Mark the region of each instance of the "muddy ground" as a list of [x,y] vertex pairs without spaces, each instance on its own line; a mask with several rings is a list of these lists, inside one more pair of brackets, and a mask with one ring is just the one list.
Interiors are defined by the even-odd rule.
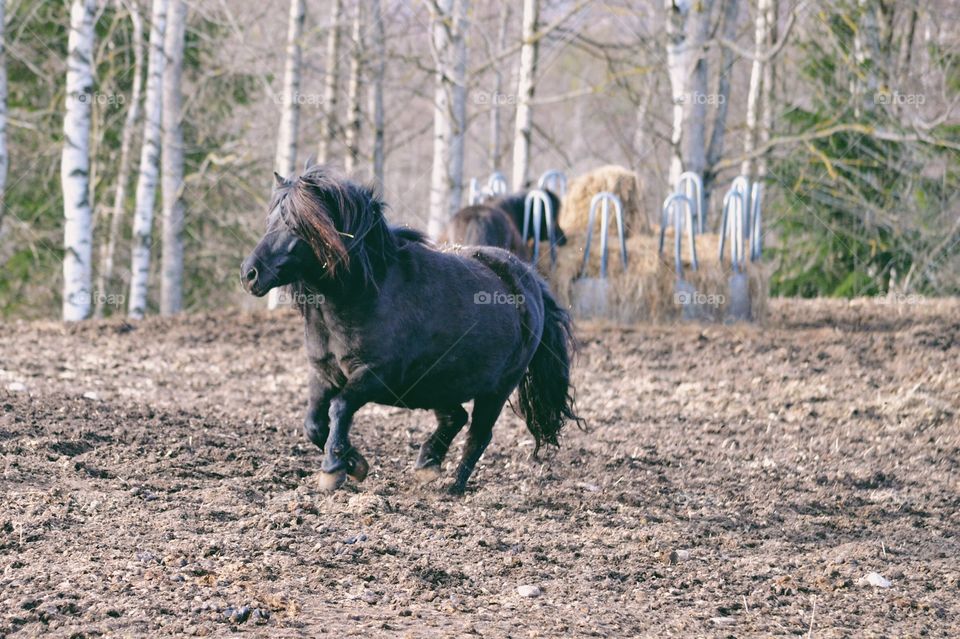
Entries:
[[[66,327],[58,323],[7,323],[0,334],[0,636],[146,636],[247,634],[257,636],[814,636],[958,636],[960,626],[960,302],[903,300],[892,302],[775,302],[768,326],[651,326],[627,328],[579,327],[582,350],[576,366],[579,405],[592,431],[569,430],[560,449],[543,462],[531,461],[532,440],[517,417],[505,413],[465,497],[454,498],[412,480],[415,449],[434,425],[430,413],[367,406],[356,419],[354,442],[374,467],[368,481],[325,495],[315,485],[321,455],[300,434],[306,375],[299,319],[292,313],[148,320],[132,328],[117,320]],[[886,588],[860,582],[873,571],[890,583]],[[518,586],[537,586],[541,596],[521,597]]]

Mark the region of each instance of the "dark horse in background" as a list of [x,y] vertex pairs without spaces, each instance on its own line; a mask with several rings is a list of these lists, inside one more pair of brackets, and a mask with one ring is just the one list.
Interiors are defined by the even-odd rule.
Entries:
[[439,240],[446,243],[464,246],[490,246],[504,248],[523,260],[528,260],[530,253],[512,219],[501,209],[481,204],[464,207],[452,217]]
[[[528,191],[499,196],[485,202],[483,204],[501,209],[512,219],[518,231],[522,233],[524,218],[525,201]],[[558,196],[551,190],[545,189],[551,205],[557,245],[563,246],[567,242],[566,237],[558,222],[560,214],[561,202]],[[539,241],[550,241],[545,220],[541,225]],[[532,219],[528,231],[530,238],[533,234]]]
[[389,228],[384,217],[384,204],[370,189],[336,177],[316,165],[294,179],[277,178],[264,235],[240,269],[243,285],[253,295],[262,296],[275,287],[288,285],[305,322],[306,350],[312,368],[305,433],[324,453],[321,482],[326,489],[337,489],[347,477],[363,481],[370,467],[350,442],[349,433],[354,413],[368,402],[434,411],[439,425],[422,446],[415,466],[418,472],[436,478],[453,439],[469,420],[462,404],[474,400],[467,439],[451,491],[462,493],[475,466],[490,441],[495,422],[514,389],[519,389],[516,406],[539,446],[555,443],[566,420],[579,420],[574,411],[569,372],[572,338],[570,317],[554,300],[544,282],[529,266],[505,250],[481,247],[437,251],[418,232]]

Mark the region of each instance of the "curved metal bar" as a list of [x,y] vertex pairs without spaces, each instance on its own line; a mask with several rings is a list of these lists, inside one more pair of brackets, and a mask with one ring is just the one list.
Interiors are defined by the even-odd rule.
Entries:
[[694,228],[694,233],[704,233],[706,229],[706,213],[704,209],[703,194],[703,187],[702,178],[696,172],[688,171],[680,175],[676,187],[676,192],[684,194],[690,199],[694,206],[696,225]]
[[760,259],[762,254],[762,202],[764,189],[764,185],[760,182],[755,182],[752,189],[751,206],[751,230],[750,257],[751,261],[756,261]]
[[746,208],[744,202],[744,193],[740,190],[732,187],[725,196],[723,202],[723,213],[720,231],[720,239],[718,259],[721,264],[723,263],[725,245],[729,238],[731,257],[731,263],[735,272],[739,273],[743,263],[743,227]]
[[622,204],[618,196],[610,192],[599,192],[592,198],[589,211],[587,235],[584,248],[584,255],[581,267],[580,276],[582,277],[586,272],[595,221],[598,208],[600,209],[601,221],[601,260],[600,277],[605,279],[608,269],[608,239],[610,207],[612,206],[617,225],[618,238],[621,254],[621,264],[626,272],[628,263],[623,216]]
[[528,192],[524,200],[524,220],[522,234],[522,240],[525,244],[529,235],[531,217],[533,228],[533,236],[534,242],[532,259],[535,264],[539,257],[540,231],[542,227],[542,218],[546,217],[547,230],[550,247],[551,268],[556,262],[556,233],[551,200],[546,192],[541,189],[534,189]]
[[498,171],[494,171],[489,177],[487,181],[487,191],[493,195],[501,195],[507,193],[508,189],[508,184],[504,175]]
[[[551,189],[558,197],[563,198],[567,189],[567,177],[561,170],[551,169],[542,174],[538,181],[538,189]],[[559,189],[549,188],[554,185],[558,186]]]
[[472,206],[482,202],[482,195],[479,188],[479,183],[477,178],[471,178],[469,182],[468,197],[468,204]]
[[673,214],[673,222],[675,229],[675,267],[678,277],[682,277],[682,237],[685,226],[688,234],[691,257],[691,266],[693,270],[698,270],[698,262],[695,245],[694,206],[690,198],[680,192],[672,194],[666,198],[662,206],[661,225],[658,250],[658,254],[662,256],[665,242],[665,233],[671,210]]
[[751,188],[749,178],[743,174],[734,179],[731,185],[731,190],[740,192],[742,197],[745,218],[744,222],[746,226],[743,228],[744,237],[749,239],[749,218],[747,217],[751,206]]

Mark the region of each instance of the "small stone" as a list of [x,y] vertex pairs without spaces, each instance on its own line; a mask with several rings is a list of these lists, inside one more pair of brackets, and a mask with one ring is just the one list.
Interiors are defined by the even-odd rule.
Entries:
[[535,585],[521,585],[517,587],[517,592],[521,597],[528,598],[534,598],[538,597],[542,595],[542,590],[539,586]]
[[690,552],[687,550],[675,550],[670,553],[669,558],[669,563],[674,564],[690,560]]
[[84,393],[83,392],[82,398],[90,400],[95,400],[93,401],[99,400],[99,397],[97,393],[93,391],[88,391]]
[[12,382],[7,385],[7,390],[14,392],[24,392],[28,389],[23,383],[19,382]]
[[858,580],[858,585],[863,586],[871,586],[881,588],[887,588],[891,587],[892,583],[877,572],[870,572],[864,577]]
[[710,622],[717,626],[723,627],[732,625],[736,623],[735,618],[731,617],[714,617],[710,618]]

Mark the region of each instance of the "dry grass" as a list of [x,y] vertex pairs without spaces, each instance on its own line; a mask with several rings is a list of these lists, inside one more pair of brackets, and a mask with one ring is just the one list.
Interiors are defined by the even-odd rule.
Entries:
[[[600,268],[599,238],[592,241],[589,261],[582,279],[581,271],[585,233],[572,231],[567,234],[569,244],[559,249],[556,267],[550,272],[547,258],[542,255],[540,264],[560,302],[581,318],[597,318],[629,323],[641,321],[660,322],[680,320],[682,307],[675,300],[677,279],[674,266],[674,244],[672,231],[668,229],[663,256],[658,255],[658,237],[650,234],[635,235],[627,238],[628,268],[624,270],[617,241],[610,242],[606,282],[599,280]],[[700,304],[697,309],[701,319],[708,321],[725,321],[729,304],[729,284],[732,273],[728,262],[721,264],[718,260],[718,235],[705,234],[697,237],[696,248],[700,267],[695,271],[691,268],[688,243],[684,241],[681,251],[684,279],[693,286]],[[749,263],[746,270],[750,295],[751,314],[754,321],[763,322],[767,314],[769,268],[764,265]]]
[[[641,186],[637,174],[621,166],[607,165],[579,176],[572,180],[564,197],[561,209],[561,223],[565,232],[585,233],[588,223],[591,199],[599,192],[608,191],[618,195],[623,206],[624,223],[628,234],[651,233],[651,226],[643,205],[641,194]],[[611,219],[610,232],[616,234],[616,223]],[[599,233],[599,215],[596,223],[597,233]]]

